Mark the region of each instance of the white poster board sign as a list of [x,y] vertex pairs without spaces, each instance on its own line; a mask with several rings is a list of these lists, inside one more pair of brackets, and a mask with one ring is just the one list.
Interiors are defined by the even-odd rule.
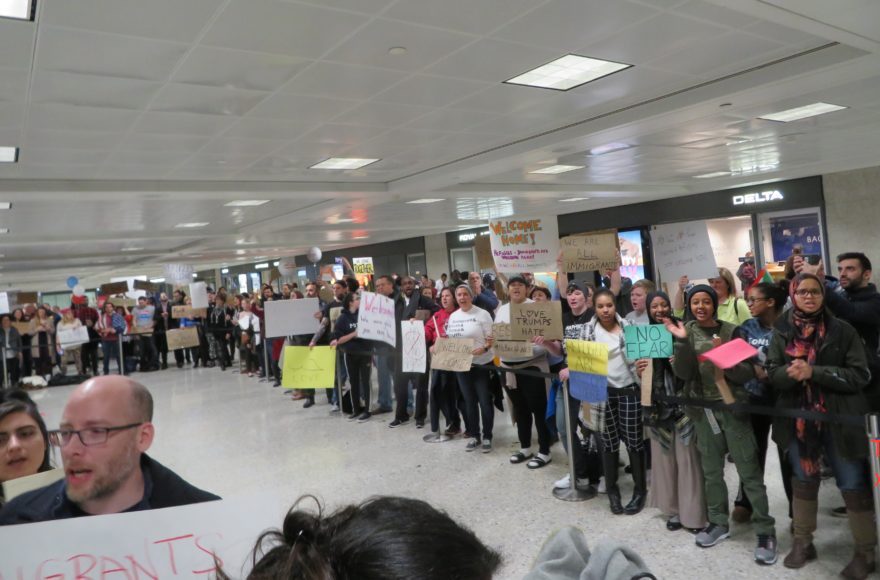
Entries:
[[707,227],[704,220],[655,226],[652,231],[652,238],[657,269],[662,281],[674,288],[681,276],[687,276],[692,280],[712,278],[719,276],[713,251],[710,242]]
[[260,533],[269,528],[280,527],[283,516],[276,499],[268,497],[224,500],[172,508],[69,519],[4,527],[0,528],[0,543],[3,547],[3,556],[0,560],[0,578],[102,578],[114,575],[120,578],[214,578],[215,555],[231,578],[245,578],[250,568],[249,556]]
[[7,292],[0,292],[0,314],[5,314],[10,313],[10,308],[8,294]]
[[163,268],[164,276],[167,282],[176,285],[188,284],[192,281],[194,270],[192,265],[175,263],[176,264],[165,264]]
[[63,349],[64,348],[84,344],[89,342],[88,328],[85,326],[79,326],[74,328],[59,328],[57,334],[58,341]]
[[384,342],[394,347],[397,343],[394,301],[386,296],[370,292],[363,292],[359,309],[358,330],[358,337],[360,338]]
[[321,322],[313,316],[320,310],[319,298],[303,298],[305,299],[277,300],[265,302],[265,310],[266,336],[270,338],[295,335],[312,335],[317,331]]
[[555,272],[557,268],[556,262],[559,249],[558,223],[556,217],[528,218],[507,218],[490,220],[489,224],[492,255],[497,271],[503,273],[544,272]]
[[424,322],[420,320],[414,320],[412,321],[402,321],[401,326],[402,352],[402,368],[401,372],[408,373],[424,373],[426,369],[426,342],[424,328]]
[[192,308],[208,308],[208,301],[207,286],[206,282],[194,282],[189,284],[191,304]]

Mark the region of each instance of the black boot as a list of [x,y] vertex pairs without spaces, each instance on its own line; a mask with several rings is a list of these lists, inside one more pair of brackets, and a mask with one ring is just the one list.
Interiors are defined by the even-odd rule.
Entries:
[[625,506],[624,510],[627,515],[633,515],[638,513],[644,508],[647,497],[646,467],[647,461],[644,452],[630,453],[630,464],[632,467],[632,475],[634,483],[634,491],[631,501]]
[[603,452],[602,456],[603,462],[606,491],[609,500],[611,512],[616,515],[624,514],[624,509],[622,505],[620,493],[617,483],[618,475],[618,457],[617,453],[609,453]]

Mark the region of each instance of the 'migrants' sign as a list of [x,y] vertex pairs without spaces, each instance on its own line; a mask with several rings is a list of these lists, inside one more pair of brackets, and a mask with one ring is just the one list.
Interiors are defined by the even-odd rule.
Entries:
[[768,202],[785,200],[783,194],[777,190],[770,190],[761,192],[741,194],[732,196],[732,201],[734,206],[760,204]]

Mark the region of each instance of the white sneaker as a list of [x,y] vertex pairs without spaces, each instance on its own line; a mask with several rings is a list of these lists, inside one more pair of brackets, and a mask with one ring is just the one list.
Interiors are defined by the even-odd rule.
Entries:
[[604,475],[602,478],[601,476],[599,483],[597,487],[597,492],[601,494],[603,494],[607,493]]
[[554,482],[553,487],[555,489],[566,489],[570,488],[570,475],[565,475],[564,477]]

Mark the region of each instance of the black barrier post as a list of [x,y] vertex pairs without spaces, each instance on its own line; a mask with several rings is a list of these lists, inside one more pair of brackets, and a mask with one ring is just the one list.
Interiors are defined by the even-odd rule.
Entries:
[[[118,351],[117,363],[121,365],[120,371],[124,376],[126,373],[124,356],[123,341],[123,334],[117,334],[118,338]],[[109,374],[109,363],[107,363],[107,369]]]
[[875,524],[877,528],[878,534],[880,534],[880,486],[877,485],[880,480],[880,414],[876,413],[872,413],[865,416],[868,439],[870,463],[872,474],[871,483],[873,492],[875,519]]
[[9,379],[7,366],[6,349],[5,345],[2,349],[3,365],[3,385],[4,389],[9,389]]
[[257,382],[268,382],[270,376],[271,370],[269,366],[268,343],[265,333],[261,328],[260,332],[262,335],[262,349],[264,352],[264,377]]
[[556,498],[564,501],[575,502],[585,501],[591,499],[596,496],[596,492],[592,490],[582,490],[577,487],[577,476],[575,472],[575,462],[573,458],[573,454],[581,450],[575,448],[575,443],[578,439],[574,431],[571,420],[568,381],[561,381],[561,387],[563,396],[566,432],[566,436],[568,441],[568,456],[570,484],[568,488],[558,489],[553,489],[553,494]]

